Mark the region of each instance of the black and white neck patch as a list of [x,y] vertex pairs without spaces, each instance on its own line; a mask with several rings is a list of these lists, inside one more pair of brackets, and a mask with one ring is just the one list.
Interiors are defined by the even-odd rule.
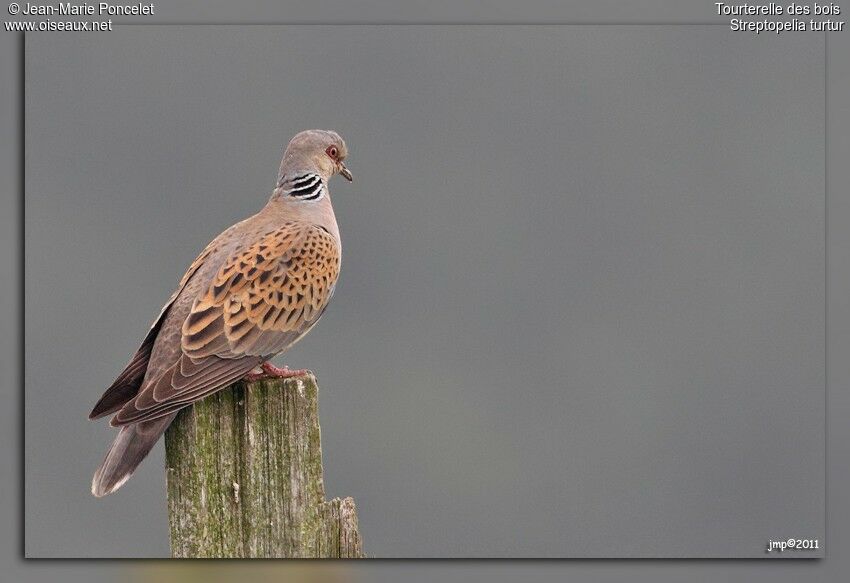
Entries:
[[319,174],[311,173],[306,173],[286,180],[283,185],[283,191],[286,196],[290,196],[299,200],[310,201],[316,201],[322,198],[327,192],[324,182]]

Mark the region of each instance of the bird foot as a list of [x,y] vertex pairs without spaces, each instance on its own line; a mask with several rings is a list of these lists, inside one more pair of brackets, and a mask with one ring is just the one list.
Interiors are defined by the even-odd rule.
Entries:
[[275,366],[265,361],[262,365],[248,373],[244,378],[247,382],[252,382],[260,380],[273,379],[284,379],[307,374],[312,374],[310,370],[306,369],[299,369],[293,370],[285,366],[281,368]]

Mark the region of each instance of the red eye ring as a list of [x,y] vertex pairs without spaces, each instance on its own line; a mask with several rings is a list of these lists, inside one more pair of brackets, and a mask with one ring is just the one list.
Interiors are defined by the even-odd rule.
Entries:
[[338,160],[338,158],[339,152],[337,147],[333,145],[329,146],[326,150],[327,155],[333,159],[334,160]]

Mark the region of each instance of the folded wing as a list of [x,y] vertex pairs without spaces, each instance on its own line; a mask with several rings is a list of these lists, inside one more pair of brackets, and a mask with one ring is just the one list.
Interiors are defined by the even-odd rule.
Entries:
[[325,228],[299,221],[291,221],[264,234],[254,243],[236,252],[226,260],[205,292],[195,300],[181,330],[181,355],[175,363],[155,379],[149,379],[136,396],[121,408],[111,422],[115,426],[141,422],[165,416],[230,384],[264,361],[288,348],[315,325],[330,300],[339,274],[340,256],[337,240]]

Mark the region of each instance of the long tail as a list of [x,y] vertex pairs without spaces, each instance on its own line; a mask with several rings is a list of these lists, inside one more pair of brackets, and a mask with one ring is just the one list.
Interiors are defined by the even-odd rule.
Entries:
[[91,491],[94,496],[101,497],[116,491],[130,478],[137,467],[148,454],[175,417],[176,413],[167,416],[122,427],[118,435],[113,442],[103,461],[93,476]]

